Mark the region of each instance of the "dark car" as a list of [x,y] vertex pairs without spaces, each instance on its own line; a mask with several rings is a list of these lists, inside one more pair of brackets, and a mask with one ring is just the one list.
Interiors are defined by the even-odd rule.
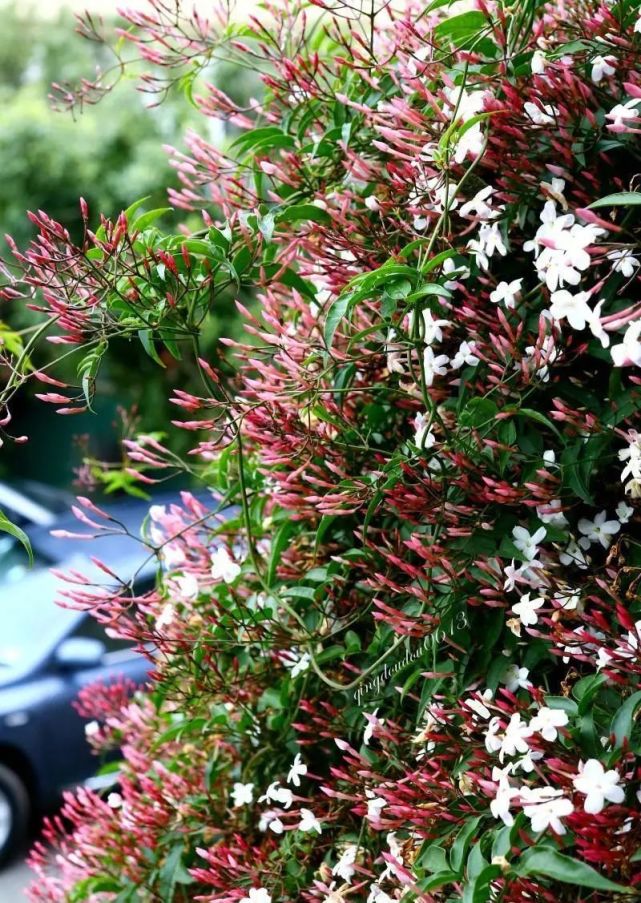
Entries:
[[[102,560],[124,579],[137,581],[137,590],[153,585],[156,562],[143,545],[129,536],[107,536],[91,541],[54,539],[44,527],[29,529],[36,565],[27,570],[25,550],[10,537],[0,533],[0,863],[4,862],[22,842],[31,813],[47,810],[58,802],[63,789],[83,782],[96,772],[98,762],[85,738],[85,722],[71,705],[81,688],[96,681],[111,682],[123,677],[143,685],[150,667],[148,658],[123,641],[109,637],[95,619],[84,612],[63,608],[54,602],[62,583],[48,571],[51,565],[61,569],[75,568],[86,574],[92,567],[90,555]],[[109,506],[109,513],[127,526],[133,535],[138,535],[150,504],[133,500]],[[78,531],[78,522],[70,516],[57,519],[55,528]],[[154,499],[154,504],[165,504],[178,499],[174,496]],[[99,583],[105,584],[105,574],[100,572]]]

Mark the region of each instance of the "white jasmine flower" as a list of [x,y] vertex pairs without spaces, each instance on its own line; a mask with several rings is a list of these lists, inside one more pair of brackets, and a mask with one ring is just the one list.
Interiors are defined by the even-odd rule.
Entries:
[[284,824],[278,815],[274,811],[263,813],[259,821],[259,830],[263,831],[269,830],[278,835],[283,834],[285,829]]
[[529,750],[527,739],[532,736],[533,730],[529,725],[522,721],[520,713],[513,713],[501,739],[499,755],[499,759],[502,763],[505,756],[512,756],[516,754],[526,754]]
[[518,769],[526,773],[531,773],[535,767],[535,762],[543,758],[543,752],[539,751],[528,750],[526,754],[513,763],[515,770]]
[[473,715],[480,717],[484,719],[489,719],[491,714],[489,710],[484,703],[492,700],[493,695],[491,690],[488,688],[481,693],[481,698],[476,697],[472,697],[464,701],[465,706],[472,711]]
[[485,732],[485,746],[488,752],[492,753],[497,752],[501,749],[502,743],[500,735],[501,724],[499,716],[495,716],[490,721]]
[[449,358],[445,355],[435,355],[431,346],[427,346],[424,351],[423,357],[425,378],[426,385],[430,388],[433,384],[435,376],[441,376],[447,374],[447,366],[449,362]]
[[248,783],[234,782],[231,794],[234,807],[251,804],[253,800],[254,783]]
[[514,309],[521,291],[523,278],[518,278],[508,283],[504,281],[499,282],[494,290],[490,294],[490,300],[494,303],[503,303],[506,309]]
[[641,100],[641,98],[632,98],[621,104],[616,104],[604,118],[610,120],[609,130],[617,132],[621,132],[626,131],[627,123],[638,120],[638,113],[635,107]]
[[634,513],[634,508],[628,505],[627,505],[625,501],[620,501],[617,506],[615,510],[616,515],[618,519],[621,524],[626,524],[630,519]]
[[220,547],[216,549],[212,556],[211,575],[214,580],[222,580],[226,583],[231,583],[237,578],[241,571],[240,567],[233,559],[226,548]]
[[427,414],[419,413],[415,416],[414,423],[415,429],[414,442],[416,446],[422,449],[428,449],[434,446],[436,442],[436,438],[429,428],[431,417]]
[[443,275],[456,275],[456,280],[446,280],[444,283],[444,287],[449,290],[455,290],[457,287],[457,280],[463,281],[468,278],[470,274],[470,269],[460,264],[456,264],[452,258],[447,258],[443,263],[442,268]]
[[349,885],[355,873],[354,865],[358,848],[356,844],[350,844],[346,846],[339,859],[332,869],[332,874],[339,877]]
[[571,814],[574,810],[573,804],[562,796],[563,791],[548,787],[536,788],[523,787],[521,795],[525,803],[523,810],[525,814],[530,820],[532,830],[537,833],[550,828],[558,835],[566,834],[566,829],[560,819]]
[[[183,544],[177,541],[164,544],[160,553],[163,563],[167,569],[179,569],[183,567],[186,561],[185,550]],[[157,541],[159,545],[164,540],[161,533],[160,537]]]
[[[422,311],[423,329],[423,340],[427,346],[434,343],[443,341],[443,334],[442,329],[451,325],[451,321],[444,319],[435,319],[431,310],[427,309]],[[412,329],[413,323],[413,315],[410,319],[410,329]]]
[[363,736],[363,744],[367,746],[373,737],[375,728],[384,724],[384,721],[377,718],[378,707],[376,708],[373,713],[363,713],[367,723]]
[[636,321],[628,326],[624,335],[621,343],[612,346],[611,351],[612,358],[614,365],[618,367],[632,365],[641,366],[641,321]]
[[[524,250],[534,252],[537,271],[552,293],[566,284],[577,285],[580,281],[582,272],[590,266],[591,260],[587,248],[596,242],[597,238],[604,233],[603,229],[591,224],[583,225],[577,224],[572,214],[558,214],[553,200],[547,200],[540,215],[542,225],[538,229],[534,239],[525,242],[523,246]],[[562,295],[558,300],[561,309],[565,299]]]
[[587,302],[590,296],[589,292],[580,292],[574,295],[563,288],[552,293],[551,298],[550,313],[557,322],[567,318],[569,324],[575,329],[580,330],[584,329],[591,318],[592,312]]
[[533,123],[539,125],[547,125],[554,124],[556,115],[558,117],[558,109],[552,105],[541,104],[541,107],[531,102],[525,102],[524,106],[524,110]]
[[585,518],[580,519],[578,523],[578,528],[584,535],[588,543],[599,543],[607,550],[611,544],[613,536],[620,531],[621,525],[618,520],[606,520],[607,512],[604,510],[595,516],[594,521],[591,521]]
[[167,602],[163,607],[156,621],[156,630],[161,631],[175,620],[176,612],[174,605],[171,602]]
[[122,807],[124,802],[123,798],[121,794],[116,792],[111,792],[107,797],[106,801],[108,806],[113,809],[117,809]]
[[614,261],[612,268],[614,272],[620,272],[626,278],[632,277],[635,273],[637,268],[641,265],[638,259],[632,253],[630,249],[614,249],[606,255],[608,259]]
[[611,56],[604,57],[600,55],[596,55],[592,60],[591,80],[596,84],[598,84],[605,78],[615,74],[616,68],[611,63],[616,61],[615,57]]
[[321,824],[312,811],[306,808],[300,809],[301,819],[297,829],[304,832],[309,832],[314,831],[321,835],[322,829]]
[[248,895],[240,899],[239,903],[272,903],[272,897],[265,888],[251,888]]
[[469,240],[467,246],[474,254],[476,261],[481,269],[486,270],[489,268],[489,259],[497,252],[502,256],[507,256],[507,248],[504,241],[498,224],[494,223],[490,224],[486,223],[482,223],[479,229],[478,238]]
[[311,662],[311,657],[307,652],[301,655],[291,651],[286,651],[281,653],[281,660],[283,665],[290,670],[291,676],[294,679],[304,672],[309,669]]
[[569,588],[562,589],[553,595],[553,601],[557,603],[562,608],[568,611],[573,611],[578,609],[580,604],[580,594],[578,590],[574,590]]
[[552,467],[556,466],[556,455],[554,451],[550,449],[543,452],[543,460],[547,468],[549,469]]
[[596,631],[592,632],[582,627],[578,627],[572,632],[582,641],[573,645],[566,645],[562,647],[565,654],[562,657],[563,662],[567,664],[571,656],[582,655],[586,655],[588,651],[593,651],[598,648],[594,643],[590,642],[590,638],[600,642],[604,640],[604,636],[602,632]]
[[97,720],[93,720],[85,724],[84,730],[86,739],[89,739],[96,736],[100,731],[100,726]]
[[536,371],[536,376],[546,383],[549,379],[549,365],[555,362],[559,358],[553,335],[546,335],[538,349],[535,345],[525,347],[526,353],[524,359],[528,363],[538,358],[538,368]]
[[[387,802],[383,797],[370,795],[367,805],[367,814],[366,816],[369,821],[375,823],[380,821],[381,811],[387,806]],[[368,797],[371,793],[370,791],[367,793]]]
[[515,526],[512,531],[513,542],[515,547],[519,550],[528,561],[534,560],[538,553],[538,544],[542,542],[546,535],[546,531],[545,527],[541,527],[532,534],[525,528],[520,526]]
[[373,884],[370,889],[367,900],[367,903],[396,903],[398,902],[381,889],[378,884]]
[[547,63],[546,56],[542,50],[537,50],[533,53],[530,65],[532,74],[539,75],[544,73]]
[[390,329],[388,333],[385,347],[387,368],[390,373],[398,373],[405,376],[405,366],[406,356],[405,349],[403,345],[394,341],[397,335],[395,330]]
[[504,589],[510,592],[515,589],[517,583],[523,583],[533,588],[539,588],[543,583],[543,581],[537,572],[544,568],[544,564],[536,559],[533,559],[524,563],[520,563],[518,567],[515,566],[515,560],[505,567],[504,572],[505,579],[504,584]]
[[293,764],[292,764],[288,773],[287,782],[292,784],[297,787],[299,787],[301,783],[300,778],[306,775],[308,770],[308,766],[302,760],[300,753],[296,753]]
[[561,509],[563,504],[560,499],[552,499],[544,505],[536,506],[536,512],[539,519],[542,523],[561,528],[565,527],[568,523],[566,518]]
[[593,336],[599,340],[603,348],[608,348],[610,344],[610,336],[603,326],[601,319],[601,310],[606,300],[601,299],[592,311],[587,325]]
[[[396,862],[401,865],[404,863],[401,844],[397,841],[395,832],[389,832],[386,837],[386,841],[388,845],[390,854]],[[388,861],[385,870],[381,873],[380,880],[390,877],[401,877],[394,863]]]
[[487,186],[477,192],[474,197],[463,204],[460,208],[459,212],[462,217],[466,218],[472,215],[481,220],[487,220],[492,219],[499,215],[503,207],[495,209],[492,206],[495,190],[493,186]]
[[186,601],[193,600],[198,595],[199,587],[196,577],[192,574],[185,574],[175,578],[174,582],[177,592],[181,599]]
[[512,610],[519,618],[523,626],[534,626],[538,621],[538,617],[537,610],[543,606],[545,601],[543,597],[530,598],[529,593],[521,597],[519,602],[512,606]]
[[566,712],[561,709],[552,709],[543,705],[539,710],[530,723],[530,728],[541,735],[546,741],[554,741],[558,735],[558,728],[566,726],[569,720]]
[[628,461],[621,475],[621,479],[624,483],[629,475],[637,479],[641,478],[641,435],[634,430],[630,430],[628,434],[628,439],[629,443],[627,448],[619,450],[618,455],[619,461]]
[[450,362],[453,369],[459,369],[464,365],[475,366],[479,364],[480,360],[474,353],[476,343],[473,341],[463,341],[460,345],[458,350]]
[[583,570],[588,567],[589,562],[583,550],[574,539],[571,539],[564,551],[559,554],[559,559],[560,563],[567,566],[574,565]]
[[380,210],[380,204],[378,200],[374,195],[371,195],[366,198],[364,202],[366,207],[372,212],[376,212]]
[[510,826],[514,825],[514,819],[510,811],[513,799],[519,797],[520,793],[517,788],[510,786],[508,779],[506,777],[502,777],[497,786],[495,797],[490,804],[490,811],[495,818],[502,820],[505,825]]
[[524,667],[520,667],[516,664],[510,664],[504,671],[501,677],[501,682],[506,685],[507,689],[512,692],[516,692],[520,689],[528,689],[532,687],[532,683],[528,680],[529,670]]
[[[486,91],[468,91],[462,87],[447,88],[445,93],[452,110],[452,114],[456,122],[465,123],[483,110],[485,102]],[[455,162],[462,163],[469,154],[478,155],[482,149],[483,143],[483,135],[480,122],[475,124],[460,137],[456,144],[454,156]]]
[[279,782],[272,782],[263,795],[259,797],[258,802],[277,802],[285,807],[285,809],[289,809],[293,801],[293,793],[289,788],[281,786]]
[[591,814],[599,814],[604,807],[606,801],[618,804],[623,802],[625,795],[624,789],[619,785],[620,776],[617,770],[613,769],[606,771],[600,761],[596,759],[589,759],[584,764],[579,762],[579,773],[572,779],[575,789],[586,796],[584,803],[584,810]]

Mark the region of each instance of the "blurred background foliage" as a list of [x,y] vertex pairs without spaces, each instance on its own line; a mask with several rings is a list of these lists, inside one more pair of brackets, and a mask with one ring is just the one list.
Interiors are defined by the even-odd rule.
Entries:
[[[77,236],[82,230],[78,200],[81,195],[87,200],[95,229],[100,211],[112,217],[141,197],[149,196],[148,208],[166,206],[166,188],[177,184],[176,176],[162,148],[163,144],[181,145],[181,135],[189,127],[208,137],[221,136],[221,124],[207,119],[192,107],[184,95],[174,92],[159,107],[149,107],[150,98],[138,92],[134,78],[123,81],[96,106],[86,107],[81,116],[52,110],[48,96],[52,82],[76,82],[112,64],[106,47],[83,39],[74,32],[74,18],[68,10],[46,19],[26,3],[0,2],[0,234],[9,233],[23,247],[34,233],[25,211],[43,209]],[[169,358],[164,372],[144,354],[138,343],[124,343],[104,361],[94,413],[66,419],[24,394],[13,408],[13,435],[28,434],[30,443],[13,448],[6,442],[0,461],[0,478],[29,477],[65,486],[87,450],[101,459],[118,460],[114,422],[123,420],[118,409],[137,410],[136,427],[147,432],[177,416],[167,400],[171,387],[196,387],[196,374],[190,365]],[[205,353],[214,360],[219,335],[235,336],[240,328],[232,295],[219,301],[207,328]],[[246,99],[260,94],[260,82],[251,72],[224,65],[206,76],[234,97]],[[20,302],[0,306],[0,319],[15,329],[29,325],[31,316]],[[178,429],[169,439],[178,451],[186,438]],[[73,382],[76,364],[70,358],[68,378]],[[186,218],[181,211],[172,218],[173,227]],[[193,216],[192,225],[198,229],[201,220]]]

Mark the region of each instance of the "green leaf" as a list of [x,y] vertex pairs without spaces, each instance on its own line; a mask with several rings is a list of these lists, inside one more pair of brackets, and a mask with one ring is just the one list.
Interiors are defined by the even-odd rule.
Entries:
[[269,242],[272,238],[274,230],[275,222],[274,214],[270,212],[258,219],[258,227],[265,240]]
[[324,329],[324,338],[328,351],[333,343],[333,339],[338,326],[350,307],[351,300],[349,296],[341,296],[334,301],[330,307],[326,319]]
[[490,424],[494,424],[498,409],[495,403],[489,398],[475,397],[469,401],[459,416],[459,421],[462,426],[474,428],[478,428]]
[[288,520],[278,528],[271,545],[271,553],[266,575],[266,582],[268,586],[272,586],[281,557],[282,553],[288,545],[291,536],[295,529],[295,524],[292,520]]
[[465,823],[459,832],[451,848],[450,859],[451,866],[456,872],[460,874],[465,856],[472,839],[483,816],[478,816],[471,819]]
[[575,717],[578,713],[578,707],[575,701],[566,697],[560,696],[547,696],[545,699],[545,705],[551,709],[564,711],[568,716]]
[[276,214],[275,220],[277,224],[284,223],[292,223],[302,221],[311,221],[322,224],[327,224],[331,223],[332,219],[329,213],[324,209],[313,204],[297,204],[288,207]]
[[539,423],[551,431],[559,440],[563,441],[562,435],[552,421],[546,416],[539,411],[527,408],[520,408],[515,411],[515,415],[521,416]]
[[0,510],[0,531],[9,534],[19,541],[27,552],[30,566],[33,566],[33,553],[31,544],[28,536],[23,530],[11,522],[4,513]]
[[463,894],[461,898],[461,903],[487,903],[490,899],[491,882],[495,880],[501,873],[501,868],[497,865],[486,865],[481,871],[463,885]]
[[131,228],[139,232],[143,231],[163,216],[169,213],[174,213],[173,208],[169,207],[163,207],[150,210],[134,220],[131,224]]
[[585,449],[583,439],[578,442],[565,448],[561,456],[560,463],[564,481],[575,494],[587,504],[593,505],[594,501],[589,486],[589,479],[594,468],[594,462],[584,460],[584,453]]
[[572,694],[578,702],[578,714],[583,716],[594,696],[602,685],[608,681],[607,676],[601,672],[581,679],[574,686],[572,690]]
[[430,891],[438,888],[446,884],[452,883],[456,881],[458,877],[456,873],[450,870],[445,871],[434,874],[418,883],[419,888],[424,891]]
[[641,205],[641,192],[620,192],[609,195],[590,204],[587,209],[596,209],[605,207],[620,206],[632,206]]
[[319,548],[323,541],[326,534],[329,529],[338,519],[336,515],[323,515],[321,518],[316,532],[314,548],[314,556],[316,557]]
[[599,890],[621,893],[633,893],[632,889],[615,883],[604,877],[586,863],[574,859],[550,848],[531,848],[524,853],[516,867],[517,874],[524,877],[539,875],[561,882]]
[[[124,212],[128,223],[130,223],[135,212],[149,200],[150,196],[144,196],[131,204]],[[96,232],[97,237],[104,240],[106,234],[103,226],[101,226]]]
[[230,150],[237,150],[243,155],[247,154],[252,149],[263,152],[270,148],[292,148],[296,145],[292,136],[288,135],[280,128],[276,126],[266,126],[268,127],[257,128],[242,134],[230,145]]
[[291,586],[283,588],[282,592],[283,596],[296,598],[300,598],[308,600],[313,600],[316,592],[313,587],[303,586]]
[[469,11],[454,16],[450,16],[436,26],[434,30],[435,35],[441,38],[447,37],[457,44],[477,35],[488,23],[485,15],[479,11]]
[[183,844],[180,843],[173,847],[167,856],[164,863],[159,872],[158,879],[158,889],[161,900],[172,900],[174,896],[177,875],[180,869],[183,852]]
[[152,329],[144,329],[138,331],[138,336],[145,351],[149,356],[151,358],[163,368],[166,366],[159,356],[154,343]]
[[408,298],[409,301],[419,300],[418,299],[427,295],[434,295],[442,297],[451,298],[453,294],[446,288],[437,283],[431,283],[422,286],[412,293]]
[[609,732],[615,736],[615,747],[621,747],[626,739],[629,739],[631,734],[635,716],[641,704],[641,691],[637,691],[630,696],[621,706],[615,714],[612,720]]

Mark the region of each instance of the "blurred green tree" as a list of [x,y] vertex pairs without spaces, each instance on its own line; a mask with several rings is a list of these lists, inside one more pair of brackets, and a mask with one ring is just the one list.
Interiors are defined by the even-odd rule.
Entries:
[[[84,196],[92,213],[117,214],[135,199],[148,196],[148,208],[167,206],[166,189],[178,182],[161,144],[179,144],[184,129],[195,126],[202,132],[204,119],[178,96],[169,96],[161,106],[150,106],[152,98],[140,93],[132,80],[104,98],[98,106],[87,106],[79,117],[53,109],[48,96],[52,82],[73,83],[113,64],[113,59],[101,43],[84,40],[74,33],[72,15],[64,11],[44,20],[33,6],[0,0],[0,229],[0,234],[9,233],[23,247],[34,233],[24,211],[42,209],[77,235],[82,227],[78,200]],[[14,413],[16,431],[48,439],[49,454],[45,473],[40,455],[24,449],[9,462],[13,474],[61,483],[68,476],[70,456],[74,455],[74,436],[86,434],[86,443],[100,456],[111,457],[117,446],[105,444],[118,409],[138,406],[141,428],[152,430],[164,406],[163,421],[170,420],[167,398],[172,385],[188,389],[197,376],[179,362],[169,359],[166,384],[158,381],[157,368],[137,345],[122,343],[101,369],[101,403],[95,415],[86,414],[67,422],[26,399]],[[260,93],[260,82],[254,74],[225,65],[207,75],[237,100]],[[236,334],[234,297],[219,298],[217,314],[205,339],[207,353],[215,356],[218,336]],[[12,309],[5,305],[0,318],[18,329],[29,325],[29,313],[22,304]],[[73,383],[76,364],[71,356],[68,376]],[[185,442],[185,436],[179,433],[169,444]]]

